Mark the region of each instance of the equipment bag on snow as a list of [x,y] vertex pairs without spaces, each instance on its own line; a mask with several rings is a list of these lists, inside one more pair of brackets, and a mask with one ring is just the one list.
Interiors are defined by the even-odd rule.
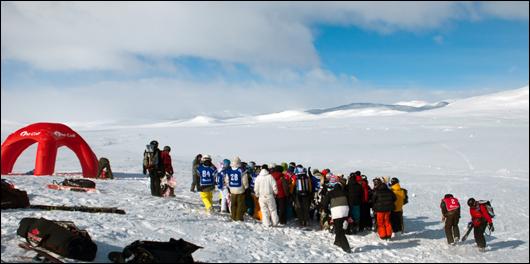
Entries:
[[29,199],[26,191],[19,190],[14,187],[14,185],[10,183],[3,179],[2,178],[1,185],[1,209],[21,208],[25,208],[29,206]]
[[91,261],[95,258],[97,250],[97,246],[92,240],[87,231],[78,229],[73,222],[67,221],[54,221],[43,218],[23,218],[20,222],[19,227],[16,234],[25,238],[31,245],[38,246],[65,257],[85,261]]
[[479,204],[484,205],[487,210],[488,213],[491,218],[494,218],[495,216],[494,210],[491,205],[491,202],[487,200],[479,200]]
[[60,185],[72,187],[91,188],[95,188],[96,186],[95,182],[92,181],[87,179],[65,179],[64,181],[60,183]]
[[123,250],[123,252],[111,252],[108,254],[108,258],[115,263],[190,263],[194,262],[193,258],[191,254],[198,249],[202,247],[196,245],[188,242],[181,239],[177,240],[170,238],[169,242],[143,241],[138,240],[127,246]]

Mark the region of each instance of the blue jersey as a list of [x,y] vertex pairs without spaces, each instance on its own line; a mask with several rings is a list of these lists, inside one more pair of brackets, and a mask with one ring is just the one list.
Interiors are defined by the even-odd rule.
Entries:
[[257,176],[257,174],[252,170],[248,170],[248,172],[250,176],[250,181],[249,185],[251,189],[252,193],[254,190],[254,186],[255,180]]
[[226,170],[226,174],[229,178],[229,187],[241,187],[242,185],[242,179],[243,173],[242,169],[239,168],[234,170],[235,169],[229,168],[231,169]]
[[217,185],[219,190],[223,189],[224,185],[224,180],[226,173],[228,169],[224,169],[220,171],[217,175]]
[[200,185],[203,186],[209,186],[214,185],[215,181],[215,178],[217,174],[217,171],[215,167],[210,167],[202,165],[201,165],[197,168],[197,172],[200,178]]

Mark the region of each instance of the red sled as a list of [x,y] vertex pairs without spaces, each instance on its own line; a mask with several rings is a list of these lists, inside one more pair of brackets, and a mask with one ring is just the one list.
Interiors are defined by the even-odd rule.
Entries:
[[46,186],[50,189],[59,190],[66,190],[82,192],[88,192],[93,193],[91,192],[96,192],[96,188],[77,187],[71,186],[67,186],[56,184],[49,184]]

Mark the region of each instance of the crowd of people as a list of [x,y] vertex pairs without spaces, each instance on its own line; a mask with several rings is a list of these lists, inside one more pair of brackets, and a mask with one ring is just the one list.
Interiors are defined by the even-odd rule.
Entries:
[[[347,177],[343,174],[333,173],[328,167],[322,171],[291,162],[289,163],[256,165],[254,161],[244,162],[238,157],[224,160],[215,165],[210,155],[198,154],[192,162],[192,182],[190,191],[199,193],[207,213],[214,213],[214,191],[218,191],[220,196],[218,200],[220,213],[229,213],[233,221],[244,221],[245,214],[262,221],[264,226],[282,226],[295,219],[301,228],[306,228],[312,224],[318,225],[320,229],[335,233],[335,244],[347,252],[351,251],[346,235],[369,231],[375,231],[382,240],[389,240],[399,233],[404,234],[403,208],[408,202],[408,191],[401,187],[399,179],[395,177],[375,177],[370,187],[368,178],[359,171],[352,172]],[[144,174],[148,173],[151,181],[151,195],[156,196],[174,196],[174,182],[169,146],[165,146],[161,152],[158,148],[158,141],[152,140],[144,153]],[[448,244],[455,245],[460,236],[458,226],[460,215],[460,206],[457,199],[450,194],[446,194],[440,206],[445,224],[445,231]],[[485,206],[471,199],[468,203],[473,221],[475,239],[480,250],[484,251],[486,245],[484,234],[487,225],[493,230],[492,219],[485,212]]]

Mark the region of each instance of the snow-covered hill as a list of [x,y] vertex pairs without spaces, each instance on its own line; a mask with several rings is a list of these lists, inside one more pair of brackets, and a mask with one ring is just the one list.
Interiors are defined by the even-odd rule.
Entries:
[[[283,113],[223,120],[201,117],[184,124],[178,122],[147,124],[94,124],[73,126],[92,147],[96,155],[109,158],[118,178],[112,181],[96,180],[99,192],[90,194],[49,190],[44,187],[58,176],[35,177],[31,176],[3,176],[29,192],[31,203],[100,206],[116,206],[126,210],[127,215],[93,214],[58,211],[16,210],[2,210],[2,261],[25,262],[20,256],[31,256],[17,247],[16,229],[20,220],[27,216],[74,221],[80,228],[86,228],[98,245],[97,262],[107,262],[106,255],[138,239],[167,240],[171,237],[184,239],[204,247],[193,255],[198,261],[213,262],[529,262],[529,163],[528,86],[517,90],[454,101],[445,107],[421,112],[380,113],[369,115],[348,114],[349,109],[315,115],[292,111]],[[333,235],[318,230],[302,231],[293,222],[283,228],[264,228],[256,221],[249,219],[243,223],[232,222],[226,215],[205,215],[198,194],[189,192],[192,159],[198,153],[212,154],[215,162],[238,155],[244,160],[265,163],[292,161],[318,169],[329,168],[337,174],[360,170],[371,179],[377,176],[396,176],[409,191],[410,202],[404,209],[406,233],[390,242],[383,242],[373,233],[347,237],[355,253],[345,254],[333,244]],[[452,193],[461,200],[464,208],[460,226],[462,231],[470,217],[465,202],[469,197],[492,200],[496,213],[494,234],[488,238],[488,251],[482,255],[477,252],[472,239],[454,248],[446,245],[439,207],[440,200],[445,193]],[[149,195],[148,179],[141,174],[141,159],[145,144],[154,139],[172,147],[172,157],[178,183],[176,198],[154,198]],[[80,171],[80,163],[69,149],[60,148],[55,171]],[[33,168],[36,147],[24,152],[15,165],[15,171],[24,172]],[[2,121],[2,140],[22,125],[13,121]]]

